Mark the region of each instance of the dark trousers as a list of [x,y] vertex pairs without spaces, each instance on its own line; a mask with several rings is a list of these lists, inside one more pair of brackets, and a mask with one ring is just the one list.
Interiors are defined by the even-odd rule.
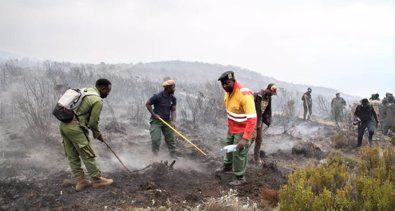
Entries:
[[312,108],[311,107],[313,106],[309,105],[308,108],[305,104],[304,106],[304,113],[303,117],[304,115],[304,120],[306,120],[306,114],[307,116],[308,121],[309,120],[311,115],[312,115]]
[[259,128],[256,128],[251,137],[251,142],[253,142],[255,143],[254,148],[254,160],[257,162],[259,162],[260,156],[260,150],[262,142],[262,127],[257,127]]
[[362,141],[364,133],[366,128],[368,129],[369,134],[368,139],[369,137],[369,143],[371,143],[375,128],[375,123],[372,121],[369,121],[365,122],[361,122],[358,126],[358,146],[359,148],[362,144]]

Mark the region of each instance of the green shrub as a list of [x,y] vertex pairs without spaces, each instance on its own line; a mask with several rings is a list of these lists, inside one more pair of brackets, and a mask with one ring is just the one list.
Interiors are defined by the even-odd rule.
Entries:
[[346,157],[337,153],[328,156],[326,163],[318,167],[307,167],[296,171],[289,175],[289,179],[287,184],[281,187],[280,192],[280,210],[392,210],[395,205],[395,191],[394,187],[395,183],[395,148],[383,150],[379,148],[361,148],[356,159]]

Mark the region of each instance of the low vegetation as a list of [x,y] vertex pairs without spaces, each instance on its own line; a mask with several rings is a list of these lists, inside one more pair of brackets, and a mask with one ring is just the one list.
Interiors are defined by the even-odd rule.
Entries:
[[321,166],[317,167],[309,167],[298,170],[289,175],[289,179],[288,184],[284,185],[280,190],[280,210],[392,210],[395,206],[395,166],[393,165],[395,161],[395,148],[386,149],[372,148],[360,148],[357,158],[350,158],[338,153],[331,154]]

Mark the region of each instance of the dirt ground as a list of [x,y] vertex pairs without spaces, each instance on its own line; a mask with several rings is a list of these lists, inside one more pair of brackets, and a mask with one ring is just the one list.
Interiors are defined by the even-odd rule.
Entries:
[[[129,174],[125,172],[108,173],[107,176],[115,180],[114,185],[105,188],[97,189],[90,188],[84,191],[80,192],[75,191],[71,181],[64,181],[64,178],[69,178],[69,172],[60,172],[50,175],[48,179],[36,180],[29,181],[13,179],[1,181],[2,196],[0,209],[5,210],[40,210],[44,209],[55,210],[100,210],[107,209],[111,210],[165,206],[171,203],[173,207],[190,209],[203,202],[206,198],[213,197],[221,197],[221,191],[231,188],[227,183],[232,180],[232,175],[216,175],[209,173],[201,173],[194,171],[169,170],[163,163],[154,163],[152,168],[141,173],[137,173]],[[260,188],[268,186],[276,190],[285,182],[285,178],[278,172],[263,173],[263,169],[261,170],[254,169],[248,173],[248,184],[237,189],[240,196],[247,196],[258,201],[261,199]]]
[[[154,210],[160,207],[170,208],[174,210],[190,210],[206,202],[211,198],[218,198],[231,189],[236,189],[239,198],[255,201],[259,209],[270,210],[278,204],[278,191],[281,186],[286,183],[288,173],[301,166],[318,164],[319,160],[324,158],[330,148],[329,137],[323,138],[315,137],[314,146],[307,154],[296,150],[282,150],[277,148],[275,152],[265,155],[261,154],[264,164],[256,165],[250,162],[246,175],[247,181],[245,185],[235,188],[227,184],[234,179],[233,175],[225,173],[216,174],[214,170],[222,165],[222,156],[218,151],[223,143],[221,141],[225,133],[222,125],[217,128],[200,128],[184,125],[180,131],[185,134],[197,145],[209,154],[206,158],[183,141],[178,139],[178,158],[172,166],[173,159],[167,156],[165,144],[160,151],[164,153],[157,158],[152,158],[150,151],[150,141],[148,133],[144,129],[125,126],[127,131],[134,132],[114,132],[108,131],[108,142],[118,154],[132,173],[126,172],[109,150],[98,142],[94,143],[99,154],[98,161],[105,177],[114,179],[114,185],[97,189],[89,188],[81,192],[76,192],[74,188],[74,182],[71,177],[59,138],[45,140],[24,136],[27,132],[22,133],[2,123],[0,159],[0,210],[130,210],[139,209]],[[268,143],[274,143],[287,140],[292,142],[292,136],[281,134],[269,133],[266,137]],[[311,141],[311,133],[303,137],[294,138],[300,142]],[[333,127],[319,124],[327,130],[335,130]],[[350,149],[347,153],[354,153]],[[305,127],[311,128],[309,124]]]

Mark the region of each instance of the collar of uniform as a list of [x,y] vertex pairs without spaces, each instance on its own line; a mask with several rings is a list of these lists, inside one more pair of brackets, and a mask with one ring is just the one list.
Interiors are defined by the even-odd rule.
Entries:
[[235,80],[232,93],[231,94],[235,93],[235,89],[236,90],[241,88],[241,84],[236,80]]
[[240,88],[240,85],[236,79],[234,82],[234,84],[233,89],[231,93],[225,92],[225,94],[229,97],[230,97],[234,94],[232,93],[235,93],[235,90]]
[[262,90],[258,92],[257,95],[259,97],[263,100],[269,100],[270,98],[270,96],[263,94],[261,93],[265,91],[263,90]]
[[100,96],[100,94],[99,90],[95,87],[93,87],[94,91],[98,93]]

